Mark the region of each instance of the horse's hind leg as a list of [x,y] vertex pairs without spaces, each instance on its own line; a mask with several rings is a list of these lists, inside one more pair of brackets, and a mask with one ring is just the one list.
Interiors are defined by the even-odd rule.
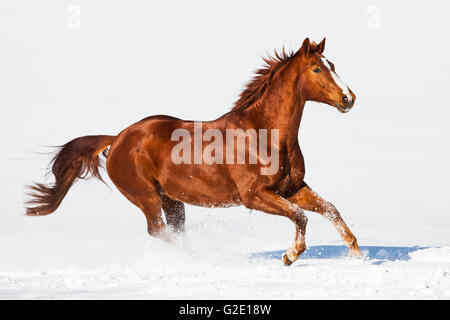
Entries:
[[109,165],[108,169],[108,173],[111,179],[122,194],[130,201],[141,209],[145,216],[147,223],[147,229],[150,236],[156,237],[168,242],[172,240],[172,237],[165,224],[162,218],[162,201],[158,190],[158,186],[156,182],[141,175],[136,175],[132,166],[122,167],[123,171],[128,169],[129,172],[111,170]]
[[164,211],[167,223],[174,231],[179,232],[185,232],[185,212],[184,203],[170,198],[166,194],[161,193],[162,207]]
[[150,236],[156,237],[168,242],[171,242],[173,239],[162,218],[161,200],[158,194],[155,189],[151,189],[147,188],[142,190],[145,190],[145,196],[136,196],[128,192],[121,188],[118,189],[133,203],[141,209],[145,216],[147,223],[147,230]]

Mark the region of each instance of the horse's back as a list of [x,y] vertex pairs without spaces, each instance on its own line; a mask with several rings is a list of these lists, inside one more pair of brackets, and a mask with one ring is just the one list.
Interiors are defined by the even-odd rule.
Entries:
[[111,146],[110,155],[108,156],[107,169],[112,181],[117,185],[117,182],[128,184],[128,180],[143,177],[150,182],[157,184],[170,198],[195,205],[210,206],[224,206],[239,204],[239,196],[235,184],[230,177],[225,164],[199,165],[192,162],[178,164],[174,161],[172,153],[174,148],[180,141],[171,139],[173,132],[178,129],[184,129],[193,135],[194,122],[164,115],[158,115],[145,118],[122,131]]

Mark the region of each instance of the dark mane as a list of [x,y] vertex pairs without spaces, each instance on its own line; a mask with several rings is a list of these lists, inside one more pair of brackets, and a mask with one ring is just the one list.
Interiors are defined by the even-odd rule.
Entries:
[[274,76],[283,69],[295,55],[297,54],[291,51],[287,52],[284,48],[281,52],[275,50],[273,55],[263,59],[266,64],[260,69],[255,72],[255,75],[252,80],[248,82],[244,90],[240,95],[239,99],[236,101],[232,111],[241,109],[245,109],[256,103],[261,99]]

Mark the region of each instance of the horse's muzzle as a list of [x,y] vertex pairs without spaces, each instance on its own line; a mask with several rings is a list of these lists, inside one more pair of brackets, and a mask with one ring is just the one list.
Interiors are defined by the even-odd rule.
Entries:
[[340,112],[345,113],[349,112],[352,108],[354,104],[355,98],[353,94],[349,95],[344,94],[341,98],[341,100],[340,102],[335,104],[336,107]]
[[346,113],[350,111],[352,109],[353,103],[349,106],[343,105],[341,105],[336,103],[335,106],[338,110],[338,111],[342,113]]

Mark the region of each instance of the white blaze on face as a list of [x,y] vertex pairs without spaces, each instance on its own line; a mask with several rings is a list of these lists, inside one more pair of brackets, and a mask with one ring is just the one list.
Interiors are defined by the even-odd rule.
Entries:
[[352,97],[347,86],[338,76],[335,72],[333,72],[330,65],[325,57],[322,57],[321,59],[325,66],[328,68],[332,78],[336,84],[338,86],[342,89],[343,95],[346,95],[351,101]]

